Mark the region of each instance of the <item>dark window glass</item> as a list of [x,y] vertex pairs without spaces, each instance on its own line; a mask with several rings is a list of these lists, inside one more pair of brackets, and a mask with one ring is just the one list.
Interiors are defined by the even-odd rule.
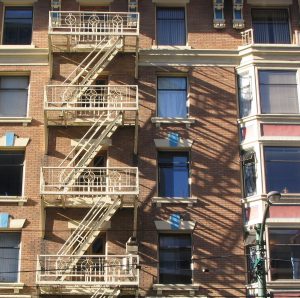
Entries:
[[251,151],[247,152],[245,152],[242,156],[243,175],[244,189],[244,193],[245,197],[251,196],[255,194],[256,194],[256,171],[255,162],[256,164],[255,152]]
[[32,34],[32,20],[33,16],[32,7],[6,7],[5,12],[4,23],[4,27],[3,44],[24,45],[31,44]]
[[0,117],[23,117],[27,116],[28,87],[29,83],[29,78],[20,76],[2,76],[0,79]]
[[259,71],[259,84],[260,92],[261,112],[264,113],[278,114],[295,113],[299,113],[299,109],[297,88],[296,75],[296,71],[283,71],[281,70],[271,71]]
[[0,257],[1,261],[0,272],[0,283],[3,282],[7,283],[8,282],[18,282],[19,260],[20,238],[20,233],[0,233]]
[[254,33],[254,43],[279,44],[290,44],[290,35],[289,20],[288,11],[285,9],[252,9],[252,21]]
[[191,257],[192,257],[191,248],[191,235],[183,234],[161,234],[159,237],[159,282],[165,284],[173,283],[176,284],[191,284],[192,282]]
[[187,79],[184,77],[158,77],[157,82],[157,97],[158,95],[157,103],[158,117],[171,118],[177,118],[175,117],[183,118],[187,118]]
[[300,229],[275,229],[271,228],[273,229],[269,229],[269,242],[270,254],[271,278],[272,280],[285,279],[300,279]]
[[256,269],[255,270],[256,258],[256,249],[255,245],[250,245],[246,247],[247,262],[247,266],[248,284],[257,282]]
[[157,45],[186,45],[186,39],[185,16],[185,8],[175,8],[159,7],[156,12],[157,38]]
[[240,118],[248,116],[252,114],[252,102],[253,98],[251,88],[251,78],[248,73],[247,74],[239,75],[238,80],[238,86],[239,102]]
[[278,191],[284,193],[300,193],[300,148],[296,147],[264,147],[265,168],[265,172],[266,188],[267,192],[272,191]]
[[22,186],[23,172],[24,156],[24,152],[20,151],[0,151],[0,196],[18,196],[22,195]]
[[190,197],[189,184],[189,152],[158,152],[158,182],[159,186],[158,195],[162,197]]

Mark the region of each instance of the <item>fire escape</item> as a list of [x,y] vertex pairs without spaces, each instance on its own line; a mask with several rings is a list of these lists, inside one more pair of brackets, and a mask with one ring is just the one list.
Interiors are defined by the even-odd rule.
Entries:
[[88,295],[94,298],[118,296],[122,291],[136,291],[139,283],[138,255],[128,249],[125,255],[92,255],[86,255],[87,250],[121,206],[127,205],[136,208],[136,202],[139,191],[138,169],[134,167],[90,167],[91,162],[117,129],[121,126],[134,126],[134,139],[133,150],[136,154],[138,123],[138,89],[136,85],[97,85],[93,83],[119,52],[126,51],[138,51],[139,17],[138,13],[89,12],[85,11],[67,12],[58,9],[50,12],[49,29],[49,44],[52,59],[54,53],[69,52],[79,52],[86,53],[85,57],[61,85],[49,85],[45,87],[44,107],[46,140],[48,140],[48,130],[50,126],[86,126],[88,131],[76,143],[71,151],[56,167],[50,166],[41,168],[41,194],[45,205],[52,201],[62,205],[74,206],[82,204],[90,209],[55,255],[39,255],[37,263],[37,283],[41,294]]

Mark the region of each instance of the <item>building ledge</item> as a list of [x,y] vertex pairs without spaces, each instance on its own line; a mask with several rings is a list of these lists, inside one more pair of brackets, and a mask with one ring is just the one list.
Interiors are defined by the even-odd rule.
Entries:
[[192,206],[197,203],[198,199],[194,197],[189,197],[185,198],[179,197],[175,198],[167,197],[154,197],[152,198],[152,202],[154,205],[155,203],[157,207],[161,207],[161,204],[187,204],[188,206]]
[[162,292],[165,291],[187,291],[189,292],[189,296],[194,296],[196,291],[199,290],[199,285],[197,284],[154,284],[153,286],[153,290],[157,291],[158,296],[159,295],[162,295]]
[[237,120],[238,122],[238,124],[243,124],[251,121],[258,120],[266,122],[277,122],[281,120],[285,122],[290,121],[295,121],[300,122],[300,114],[255,114],[257,115],[252,115],[241,118]]
[[28,200],[28,198],[21,196],[0,196],[0,203],[18,203],[19,206],[23,206]]
[[[278,204],[277,202],[277,205],[281,205],[281,204],[285,205],[289,205],[300,204],[300,193],[282,193],[282,198]],[[246,198],[242,198],[241,201],[243,204],[247,204],[259,201],[266,201],[267,199],[267,194],[257,194],[259,195],[254,195],[250,197]]]
[[23,123],[24,126],[28,126],[27,125],[32,122],[32,117],[0,117],[0,123]]
[[286,280],[268,281],[267,283],[267,287],[269,288],[276,289],[274,288],[283,289],[300,289],[300,281],[299,279],[297,280]]
[[[15,294],[16,293],[20,293],[18,292],[24,288],[24,283],[12,283],[0,282],[0,290],[13,290]],[[1,297],[10,297],[12,296],[6,295],[4,296]],[[19,297],[19,295],[17,296],[13,295],[12,297],[15,297],[13,296],[18,297]],[[29,295],[28,297],[30,297]]]
[[152,117],[151,120],[152,123],[156,124],[157,128],[158,126],[159,128],[160,124],[184,124],[188,127],[196,121],[195,118],[191,117],[185,118],[178,118],[180,117],[172,118],[156,117]]

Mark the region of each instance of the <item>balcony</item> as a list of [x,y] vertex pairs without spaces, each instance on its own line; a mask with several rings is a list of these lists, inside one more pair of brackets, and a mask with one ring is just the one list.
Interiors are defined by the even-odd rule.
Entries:
[[134,85],[66,85],[49,85],[45,87],[44,104],[44,108],[47,119],[47,123],[50,125],[61,125],[63,121],[69,125],[89,123],[89,124],[100,116],[104,112],[108,112],[104,115],[107,119],[107,114],[111,114],[112,119],[115,117],[114,112],[123,111],[123,124],[134,124],[138,107],[138,86]]
[[58,12],[50,11],[49,26],[50,43],[54,48],[51,49],[60,51],[71,50],[80,50],[80,48],[92,47],[108,37],[116,36],[129,37],[137,37],[139,34],[139,13],[117,12],[105,12],[71,11],[62,11]]
[[50,293],[56,290],[54,286],[59,286],[62,292],[67,289],[74,292],[74,289],[79,292],[92,294],[98,288],[103,286],[113,288],[118,287],[137,287],[139,284],[139,268],[138,270],[139,258],[137,255],[85,255],[81,256],[71,255],[39,255],[37,262],[36,284],[40,287],[42,293]]

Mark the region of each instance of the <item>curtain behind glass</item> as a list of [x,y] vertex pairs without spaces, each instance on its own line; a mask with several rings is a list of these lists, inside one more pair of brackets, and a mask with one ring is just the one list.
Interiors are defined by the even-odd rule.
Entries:
[[293,113],[299,113],[299,109],[297,89],[296,75],[296,71],[259,71],[259,82],[260,92],[261,112],[263,113],[280,114]]
[[158,117],[171,118],[177,118],[175,117],[183,118],[187,118],[187,85],[186,78],[174,77],[159,77],[157,82],[158,88],[157,94],[158,98],[157,103]]
[[156,14],[157,36],[157,45],[186,45],[186,40],[185,17],[185,8],[157,8]]
[[290,36],[289,20],[288,11],[285,9],[252,9],[252,21],[254,32],[254,42],[257,43],[280,44],[287,44],[291,43]]
[[0,272],[0,282],[18,282],[19,256],[20,238],[20,233],[0,233],[0,257],[1,261]]

